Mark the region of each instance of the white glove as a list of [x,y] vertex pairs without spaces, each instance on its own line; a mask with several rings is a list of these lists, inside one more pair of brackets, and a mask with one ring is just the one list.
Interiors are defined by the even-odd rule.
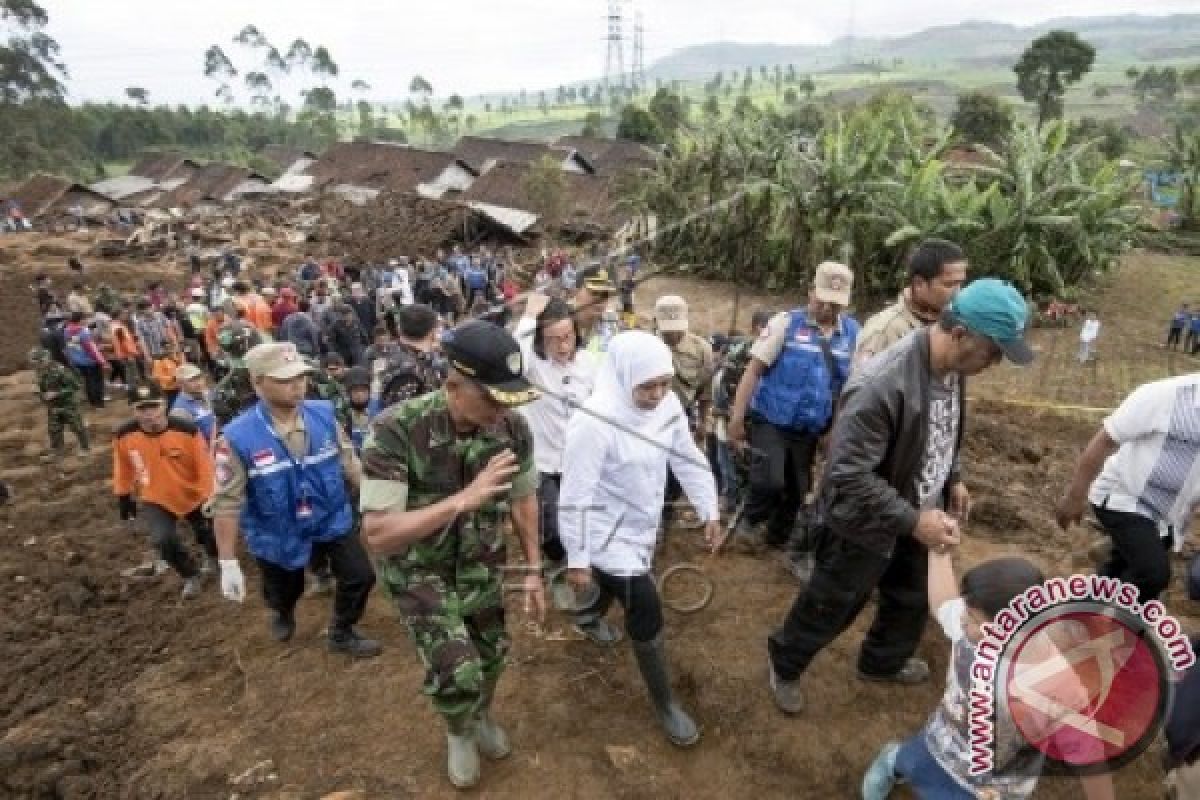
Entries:
[[245,579],[239,563],[236,559],[219,560],[220,572],[221,590],[224,597],[229,600],[240,603],[245,600]]

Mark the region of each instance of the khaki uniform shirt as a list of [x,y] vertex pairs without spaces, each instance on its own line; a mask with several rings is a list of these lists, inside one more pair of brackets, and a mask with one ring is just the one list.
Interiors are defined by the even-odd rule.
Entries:
[[[211,516],[234,517],[239,515],[245,501],[247,482],[246,466],[232,452],[221,437],[216,444],[216,491],[208,507]],[[302,459],[308,451],[308,439],[304,424],[303,414],[297,413],[294,424],[287,428],[272,417],[271,422],[294,458]],[[361,478],[361,468],[352,443],[340,425],[336,424],[340,463],[346,480],[353,486],[358,486]]]
[[857,368],[875,355],[887,349],[913,331],[923,328],[929,324],[914,313],[908,301],[907,290],[900,295],[895,303],[869,318],[859,334],[857,346],[853,360],[853,367]]
[[711,346],[703,337],[687,331],[677,346],[671,349],[675,373],[673,388],[685,409],[691,408],[701,397],[707,397],[710,388],[709,384],[715,371],[715,357]]

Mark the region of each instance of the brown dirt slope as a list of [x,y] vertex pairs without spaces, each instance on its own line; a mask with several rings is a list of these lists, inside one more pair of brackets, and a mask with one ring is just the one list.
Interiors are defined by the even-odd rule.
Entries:
[[[9,422],[0,433],[0,477],[15,484],[17,496],[0,514],[0,754],[0,796],[177,800],[238,797],[305,800],[338,790],[359,788],[367,798],[455,798],[443,777],[444,741],[435,717],[418,691],[422,673],[405,633],[377,592],[362,627],[386,645],[381,659],[351,664],[325,653],[319,638],[329,612],[329,598],[304,598],[295,641],[282,647],[267,639],[257,577],[246,558],[252,593],[244,607],[225,603],[211,584],[196,602],[181,604],[174,576],[140,581],[121,577],[119,570],[139,560],[146,542],[118,522],[107,484],[106,448],[60,472],[37,462],[45,440],[44,419],[31,394],[28,372],[0,378],[0,415]],[[486,765],[480,797],[680,798],[853,798],[862,772],[883,741],[915,732],[939,698],[947,646],[931,626],[920,649],[940,677],[928,686],[901,690],[862,684],[853,678],[853,660],[867,621],[861,620],[816,661],[804,682],[811,709],[795,720],[777,714],[765,689],[765,637],[783,618],[796,592],[792,579],[774,562],[732,555],[709,560],[694,533],[673,530],[659,566],[688,561],[702,564],[717,584],[712,606],[692,617],[668,611],[667,630],[677,689],[704,729],[703,742],[691,752],[675,751],[656,730],[627,645],[604,652],[567,634],[561,617],[535,630],[515,610],[509,619],[516,638],[512,662],[500,689],[496,715],[508,726],[516,749],[510,760]],[[962,563],[1002,553],[1022,553],[1052,572],[1069,571],[1091,538],[1087,531],[1056,532],[1049,511],[1093,422],[982,401],[974,406],[965,462],[977,505]],[[1118,798],[1136,800],[1161,797],[1157,747],[1118,776]],[[1178,578],[1165,600],[1193,633],[1200,629],[1200,609],[1184,600]],[[673,281],[671,287],[714,306],[729,304],[728,290]],[[1064,779],[1046,779],[1037,798],[1077,798],[1079,787]],[[100,441],[123,414],[113,408],[91,419]],[[236,787],[229,779],[251,773]]]

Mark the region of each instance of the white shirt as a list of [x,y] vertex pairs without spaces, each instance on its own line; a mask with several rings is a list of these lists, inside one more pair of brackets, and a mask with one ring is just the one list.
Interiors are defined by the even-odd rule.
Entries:
[[705,457],[694,443],[684,414],[680,413],[650,440],[624,432],[617,426],[584,410],[575,413],[567,426],[564,472],[559,497],[559,534],[567,554],[568,568],[596,567],[609,574],[621,576],[641,575],[650,571],[660,522],[668,464],[703,522],[719,519],[715,482]]
[[562,470],[562,460],[567,422],[572,414],[591,394],[600,361],[596,354],[581,348],[567,365],[561,366],[551,360],[537,357],[533,349],[536,320],[524,315],[517,324],[514,334],[522,349],[525,377],[543,392],[539,398],[519,409],[531,428],[534,438],[534,459],[537,470],[542,473],[559,474]]
[[1090,342],[1095,340],[1098,336],[1100,327],[1100,323],[1098,319],[1086,319],[1082,326],[1080,334],[1080,340],[1084,342]]
[[1104,429],[1121,448],[1108,459],[1089,492],[1089,501],[1116,511],[1140,514],[1164,526],[1172,526],[1177,550],[1181,544],[1192,514],[1200,501],[1200,372],[1144,384],[1130,394],[1115,412],[1104,420]]

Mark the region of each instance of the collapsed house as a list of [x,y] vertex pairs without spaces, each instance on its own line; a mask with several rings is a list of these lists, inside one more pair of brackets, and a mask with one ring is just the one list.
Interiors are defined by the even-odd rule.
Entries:
[[451,153],[422,150],[398,144],[367,142],[342,142],[332,146],[318,158],[298,168],[290,169],[273,183],[261,190],[261,194],[336,193],[356,204],[364,204],[382,192],[411,192],[427,198],[440,198],[448,193],[464,191],[479,173],[467,163]]
[[613,176],[645,169],[653,169],[656,165],[659,155],[656,151],[642,144],[630,140],[580,136],[563,136],[556,141],[556,145],[574,150],[584,156],[591,164],[598,175]]
[[113,199],[89,187],[54,176],[40,174],[32,177],[4,197],[15,202],[26,217],[31,220],[58,217],[82,217],[86,220],[100,220],[111,212],[117,205]]
[[469,136],[462,136],[456,144],[452,152],[466,162],[479,174],[484,174],[498,164],[503,162],[531,165],[548,158],[557,163],[564,172],[593,175],[597,172],[589,160],[575,148],[531,142],[511,141]]
[[126,175],[107,179],[92,184],[91,189],[114,199],[120,207],[134,208],[147,207],[164,193],[174,190],[194,177],[202,168],[200,163],[179,153],[150,153],[142,156],[130,169]]

